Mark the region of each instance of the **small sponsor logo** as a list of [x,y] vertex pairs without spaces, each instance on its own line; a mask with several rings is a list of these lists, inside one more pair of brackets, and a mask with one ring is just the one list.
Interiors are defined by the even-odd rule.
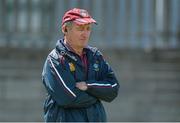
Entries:
[[69,67],[71,72],[74,72],[75,70],[75,65],[73,63],[69,63]]

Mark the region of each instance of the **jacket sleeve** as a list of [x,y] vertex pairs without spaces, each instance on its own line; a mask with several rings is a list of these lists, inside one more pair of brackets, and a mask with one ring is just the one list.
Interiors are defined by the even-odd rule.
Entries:
[[49,56],[46,61],[44,66],[42,76],[43,82],[48,92],[52,97],[58,104],[59,105],[63,107],[85,107],[90,105],[96,102],[97,100],[98,99],[94,97],[83,91],[82,91],[75,87],[75,80],[67,68],[68,67],[70,67],[66,64],[63,64],[67,66],[64,66],[59,62],[55,59],[53,57]]
[[100,59],[101,65],[99,72],[100,79],[98,81],[96,80],[90,80],[86,81],[87,85],[88,85],[88,89],[86,91],[90,94],[98,98],[99,99],[109,102],[110,102],[118,95],[118,91],[120,86],[115,76],[115,75],[110,66],[103,58],[101,55],[101,61]]

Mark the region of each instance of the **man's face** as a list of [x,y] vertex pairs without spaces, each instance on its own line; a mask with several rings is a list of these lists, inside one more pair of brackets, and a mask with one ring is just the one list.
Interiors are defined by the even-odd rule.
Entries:
[[77,48],[83,48],[87,46],[89,39],[91,31],[91,26],[93,25],[89,24],[81,25],[76,25],[78,24],[74,23],[72,24],[72,28],[68,29],[66,35],[68,42],[72,47]]

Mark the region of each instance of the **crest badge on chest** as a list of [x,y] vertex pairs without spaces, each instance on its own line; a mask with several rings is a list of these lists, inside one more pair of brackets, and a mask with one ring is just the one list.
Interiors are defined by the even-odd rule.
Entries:
[[75,66],[71,61],[69,64],[70,71],[73,72],[75,71]]
[[93,65],[93,69],[96,71],[99,71],[99,64],[97,60]]

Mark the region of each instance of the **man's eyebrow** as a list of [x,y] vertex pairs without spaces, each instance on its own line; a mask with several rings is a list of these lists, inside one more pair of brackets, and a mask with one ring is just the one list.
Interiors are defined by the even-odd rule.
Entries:
[[84,28],[84,26],[78,26],[75,28]]
[[75,27],[78,29],[87,28],[91,28],[91,26],[89,25],[82,25]]

